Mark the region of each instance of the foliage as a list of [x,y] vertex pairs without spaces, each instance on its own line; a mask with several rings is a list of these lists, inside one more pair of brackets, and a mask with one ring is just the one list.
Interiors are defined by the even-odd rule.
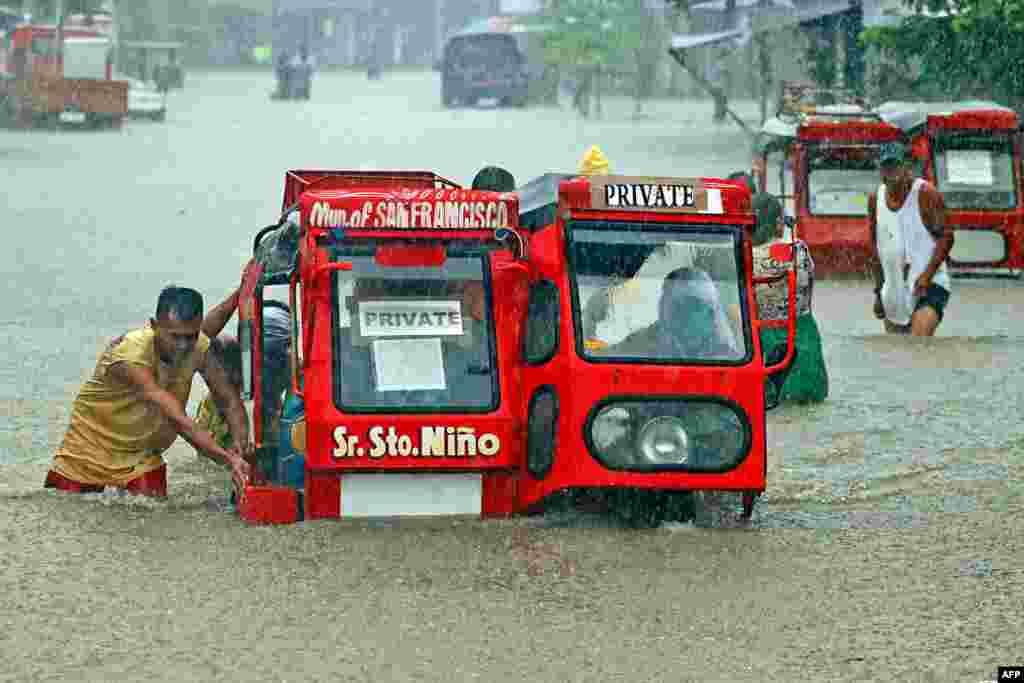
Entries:
[[806,31],[809,39],[800,61],[813,81],[821,87],[828,88],[835,86],[837,73],[836,54],[833,44],[828,38],[826,26],[814,26]]
[[[943,98],[983,97],[1014,105],[1024,103],[1024,0],[906,0],[906,5],[919,13],[904,19],[900,26],[869,29],[862,34],[864,44],[875,47],[892,68],[905,72],[908,64],[920,65],[906,79],[906,86],[917,96]],[[935,16],[939,11],[947,14]]]
[[632,59],[634,52],[642,47],[645,27],[643,0],[547,0],[545,11],[534,20],[545,27],[543,43],[545,61],[552,64],[567,64],[575,66],[603,66],[627,63]]

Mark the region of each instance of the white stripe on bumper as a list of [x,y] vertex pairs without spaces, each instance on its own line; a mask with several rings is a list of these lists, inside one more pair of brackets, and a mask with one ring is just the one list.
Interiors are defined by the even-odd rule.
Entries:
[[342,474],[341,481],[341,517],[437,516],[446,515],[480,515],[482,506],[482,474],[476,473],[429,474],[370,473]]

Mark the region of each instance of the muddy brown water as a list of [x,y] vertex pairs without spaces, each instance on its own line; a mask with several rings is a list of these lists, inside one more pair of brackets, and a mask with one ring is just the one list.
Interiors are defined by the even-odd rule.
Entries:
[[[173,96],[167,124],[132,123],[119,133],[0,132],[0,164],[6,167],[3,249],[0,258],[0,498],[0,680],[240,680],[875,681],[982,681],[1024,656],[1022,515],[1024,306],[1020,282],[958,281],[937,338],[924,340],[885,336],[870,312],[870,289],[857,282],[819,282],[814,303],[830,374],[830,399],[813,407],[785,406],[769,414],[769,486],[748,526],[725,515],[715,529],[678,525],[650,531],[627,530],[604,516],[579,514],[495,521],[326,521],[275,528],[246,527],[228,508],[226,477],[177,444],[169,455],[171,496],[165,503],[107,495],[69,496],[39,488],[53,449],[63,434],[71,401],[106,339],[146,321],[161,286],[174,281],[199,288],[212,305],[232,289],[257,229],[274,220],[285,168],[424,168],[466,183],[483,164],[505,164],[521,182],[545,172],[572,170],[588,144],[601,144],[615,172],[650,175],[725,174],[745,166],[746,143],[734,128],[709,126],[711,106],[703,102],[654,102],[643,120],[631,119],[632,102],[611,100],[602,121],[579,121],[568,111],[441,110],[431,74],[394,74],[376,83],[351,74],[321,74],[309,103],[269,102],[270,74],[200,72]],[[753,120],[757,105],[739,104]]]

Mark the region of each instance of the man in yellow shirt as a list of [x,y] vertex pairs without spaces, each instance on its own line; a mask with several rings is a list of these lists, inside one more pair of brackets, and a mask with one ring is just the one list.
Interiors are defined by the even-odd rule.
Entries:
[[[160,293],[155,316],[145,328],[133,331],[114,340],[100,356],[92,377],[83,385],[73,405],[70,424],[43,486],[75,492],[95,492],[111,485],[137,494],[166,497],[166,467],[161,456],[180,435],[201,453],[229,468],[237,486],[249,480],[251,450],[248,420],[241,400],[214,354],[207,354],[211,342],[204,329],[202,295],[191,289],[169,286]],[[234,445],[230,448],[222,448],[210,433],[198,427],[185,413],[194,373],[198,372],[225,407]],[[207,319],[219,316],[237,297],[237,291],[229,300],[214,309]]]

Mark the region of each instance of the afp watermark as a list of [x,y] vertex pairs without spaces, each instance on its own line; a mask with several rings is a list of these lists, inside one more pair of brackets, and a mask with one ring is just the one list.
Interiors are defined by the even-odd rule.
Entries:
[[994,678],[981,681],[978,683],[1024,683],[1024,665],[1016,666],[998,667]]

